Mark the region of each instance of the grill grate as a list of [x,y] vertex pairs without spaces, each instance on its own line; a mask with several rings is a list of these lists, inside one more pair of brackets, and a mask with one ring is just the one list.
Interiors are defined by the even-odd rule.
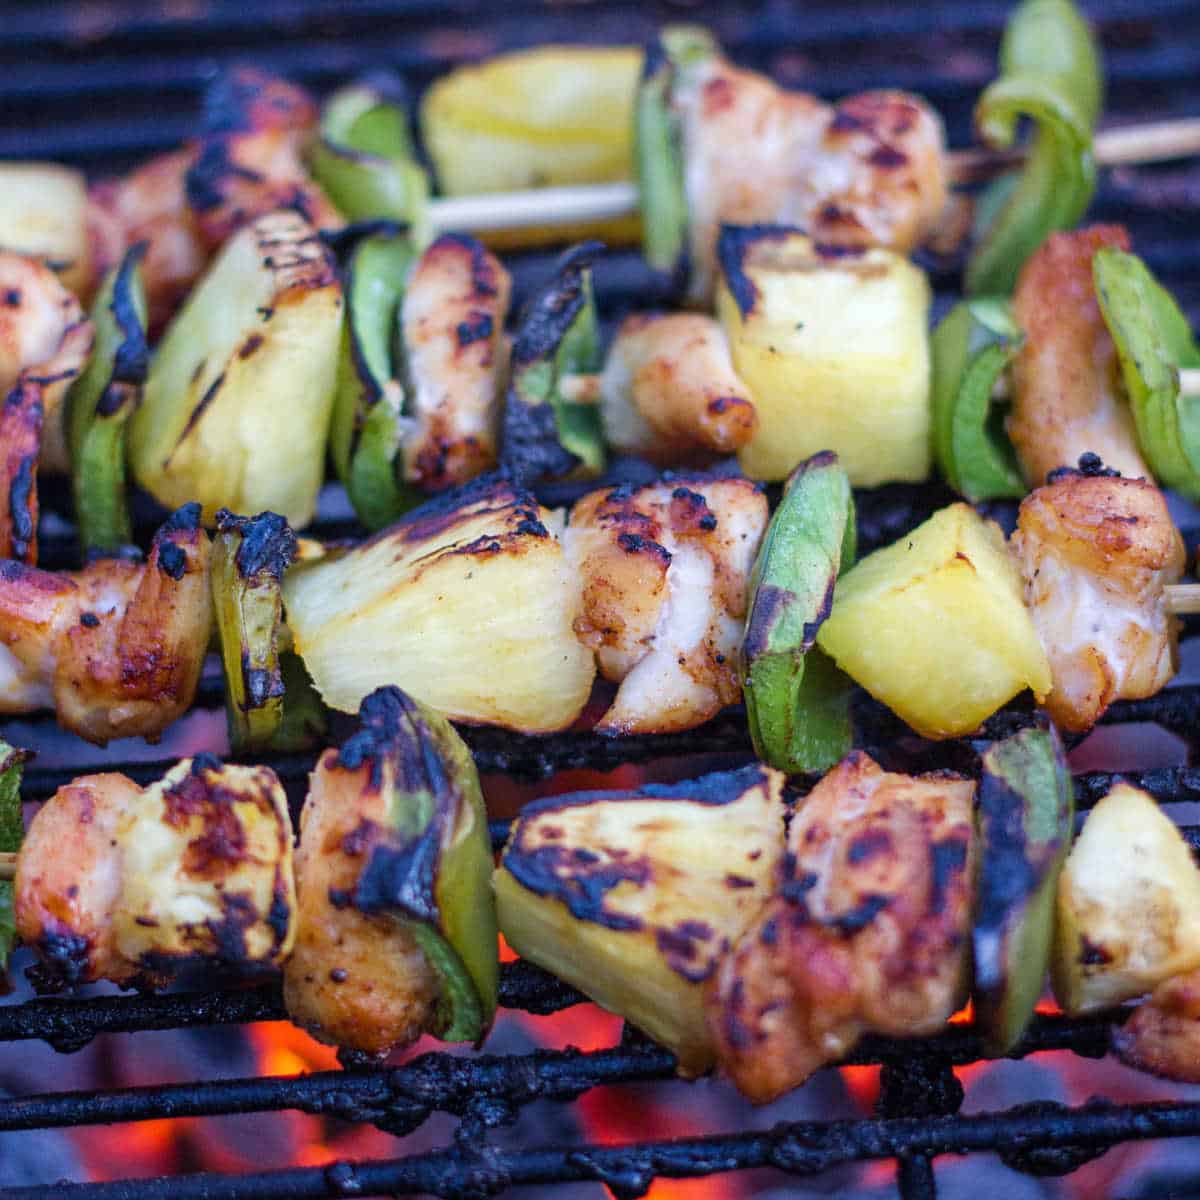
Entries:
[[[540,1146],[503,1150],[485,1136],[535,1100],[571,1101],[592,1088],[668,1078],[673,1059],[635,1034],[606,1049],[506,1055],[425,1054],[401,1067],[361,1067],[294,1078],[254,1078],[0,1098],[0,1131],[295,1109],[408,1132],[439,1111],[461,1118],[452,1146],[391,1161],[224,1176],[207,1174],[146,1181],[0,1189],[0,1200],[80,1197],[89,1200],[238,1200],[402,1194],[480,1197],[520,1185],[600,1180],[621,1200],[641,1195],[657,1176],[684,1178],[767,1166],[803,1178],[849,1162],[895,1158],[903,1197],[933,1197],[936,1155],[994,1152],[1016,1170],[1038,1175],[1068,1172],[1121,1141],[1200,1136],[1200,1103],[1024,1105],[999,1113],[957,1116],[963,1093],[951,1070],[983,1059],[982,1046],[969,1025],[917,1042],[867,1038],[848,1062],[883,1066],[877,1119],[805,1123],[634,1146]],[[997,35],[1010,4],[876,0],[848,7],[832,0],[739,2],[698,8],[657,0],[579,0],[567,5],[514,0],[498,9],[474,0],[264,0],[256,5],[219,0],[149,7],[125,0],[33,3],[5,12],[0,28],[0,157],[34,156],[72,160],[99,174],[178,143],[192,128],[199,92],[220,66],[249,59],[321,90],[362,69],[389,65],[403,72],[416,92],[452,63],[504,49],[553,40],[630,42],[679,17],[708,21],[739,61],[825,95],[885,84],[920,89],[945,113],[951,144],[968,144],[973,98],[992,73]],[[1084,0],[1104,36],[1110,69],[1110,108],[1124,119],[1200,114],[1200,7],[1192,0]],[[95,1036],[283,1020],[279,988],[270,984],[214,991],[40,999],[0,1006],[0,1043],[42,1039],[61,1052],[79,1050]],[[564,771],[750,752],[743,717],[732,711],[692,734],[610,740],[578,733],[528,739],[494,730],[465,731],[484,773],[543,782]],[[1104,179],[1093,213],[1129,224],[1137,246],[1200,324],[1200,244],[1192,235],[1200,210],[1200,166],[1176,166],[1115,171]],[[47,717],[15,726],[12,738],[48,751],[26,774],[29,798],[43,798],[83,769],[116,769],[145,782],[162,774],[163,753],[136,762],[65,744]],[[865,695],[855,702],[859,742],[895,768],[971,767],[976,749],[969,741],[935,746],[918,739]],[[866,548],[893,540],[950,498],[943,488],[888,487],[858,497],[860,534]],[[1039,1016],[1012,1058],[1052,1050],[1093,1059],[1105,1055],[1118,1014],[1086,1019]],[[1113,706],[1107,724],[1156,724],[1194,747],[1200,735],[1200,685],[1182,684],[1153,699]],[[546,1015],[582,1002],[580,994],[526,963],[510,963],[502,970],[501,1003],[505,1008]],[[597,271],[598,300],[610,315],[663,299],[635,254],[607,257]],[[1124,773],[1166,803],[1200,801],[1200,768],[1173,766]],[[76,551],[64,498],[48,494],[43,554],[45,565],[71,565]],[[514,256],[517,304],[548,270],[548,253]],[[312,756],[286,755],[271,760],[296,798],[302,790]],[[1103,794],[1114,776],[1095,771],[1076,778],[1082,808]],[[988,735],[1001,736],[1032,720],[1031,710],[1014,707],[989,721]],[[330,509],[317,534],[343,537],[355,529]],[[957,279],[937,266],[938,306],[949,303]],[[220,707],[219,675],[202,685],[201,705]],[[1183,521],[1189,548],[1200,542],[1200,517]],[[1200,826],[1186,826],[1187,841],[1200,853]],[[502,841],[508,825],[496,820],[492,838]],[[1011,524],[1011,505],[995,514]]]

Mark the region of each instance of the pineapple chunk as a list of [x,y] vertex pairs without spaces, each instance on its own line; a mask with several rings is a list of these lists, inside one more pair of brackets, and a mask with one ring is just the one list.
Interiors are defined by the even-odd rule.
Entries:
[[1163,981],[1200,967],[1200,873],[1177,826],[1144,791],[1120,782],[1091,811],[1070,852],[1059,879],[1052,979],[1057,1000],[1068,1013],[1077,1014],[1104,1009],[1151,991]]
[[941,738],[967,734],[1026,686],[1041,700],[1052,683],[1046,657],[1022,597],[1021,581],[998,527],[961,502],[943,509],[899,542],[869,555],[839,579],[832,613],[817,635],[818,644],[854,679],[926,737]]
[[325,702],[349,713],[375,688],[393,683],[448,717],[535,732],[561,730],[576,720],[589,695],[594,675],[593,653],[579,642],[572,627],[580,609],[579,584],[567,565],[549,513],[529,495],[496,476],[485,477],[414,510],[396,524],[352,550],[293,568],[284,579],[284,602],[294,642]]
[[756,434],[738,454],[743,470],[754,479],[783,480],[798,463],[823,450],[834,450],[854,487],[926,479],[931,469],[930,353],[927,323],[931,294],[925,273],[901,256],[879,248],[862,252],[824,251],[797,230],[773,227],[726,227],[718,246],[722,275],[717,301],[718,314],[730,340],[735,370],[751,391],[759,418]]
[[323,475],[341,332],[342,298],[331,255],[309,223],[295,211],[282,210],[257,219],[230,240],[167,331],[150,370],[141,407],[132,418],[129,433],[130,458],[137,481],[165,505],[200,500],[205,522],[211,524],[222,507],[245,513],[274,510],[298,528],[311,521]]
[[[633,179],[633,109],[643,53],[634,47],[547,46],[496,56],[481,64],[461,67],[440,78],[423,96],[420,115],[423,141],[433,162],[440,191],[447,195],[487,193],[580,183],[596,183]],[[553,229],[551,240],[564,243],[597,236],[611,242],[631,242],[639,236],[640,220],[632,218]],[[547,241],[545,230],[525,230],[483,235],[491,244],[508,247]]]
[[601,1006],[621,1015],[676,1054],[681,1074],[696,1075],[711,1067],[716,1052],[703,1014],[705,984],[771,893],[784,848],[783,774],[756,765],[668,786],[651,785],[638,791],[591,793],[549,798],[524,807],[493,878],[501,931],[514,950],[582,990]]
[[91,265],[87,229],[87,188],[81,172],[57,164],[38,162],[0,162],[0,248],[42,260],[57,273],[66,287],[81,296],[91,283]]

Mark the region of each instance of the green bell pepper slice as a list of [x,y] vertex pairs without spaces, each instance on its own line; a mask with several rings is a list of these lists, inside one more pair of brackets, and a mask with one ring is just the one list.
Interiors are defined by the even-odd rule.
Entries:
[[218,514],[210,561],[216,624],[226,679],[227,716],[231,746],[236,753],[272,747],[282,721],[285,691],[280,662],[280,635],[282,620],[282,575],[298,554],[296,538],[285,518],[269,511],[248,519],[222,509]]
[[72,486],[81,546],[86,554],[112,554],[133,541],[126,493],[126,426],[138,404],[148,370],[147,307],[139,264],[146,250],[146,243],[137,243],[104,279],[90,312],[95,331],[92,354],[85,369],[71,387],[66,398],[66,431],[72,469]]
[[605,247],[599,242],[587,242],[568,249],[557,262],[553,277],[529,302],[520,318],[510,357],[511,372],[502,432],[501,464],[518,483],[528,485],[544,479],[595,476],[605,467],[605,448],[599,407],[573,399],[568,390],[571,377],[595,375],[603,366],[599,326],[591,282],[591,261]]
[[721,52],[711,34],[701,27],[682,25],[664,28],[656,41],[647,46],[635,107],[634,143],[645,260],[653,269],[669,274],[678,289],[686,285],[689,259],[689,208],[686,184],[686,166],[683,122],[673,100],[681,75]]
[[1059,737],[1052,727],[1026,729],[1004,741],[993,743],[983,755],[983,770],[977,798],[981,852],[973,949],[977,1019],[990,1055],[1002,1055],[1019,1041],[1027,1026],[1043,989],[1051,952],[1058,876],[1072,841],[1074,809],[1072,778]]
[[1022,335],[1004,299],[983,298],[958,303],[936,328],[931,338],[934,451],[940,469],[949,486],[972,502],[1005,497],[1020,498],[1026,491],[1016,455],[1003,427],[1004,408],[993,403],[993,391],[1020,349]]
[[1138,256],[1106,246],[1093,257],[1093,274],[1102,314],[1115,344],[1135,422],[1139,444],[1157,481],[1194,500],[1200,500],[1200,398],[1182,394],[1179,369],[1200,367],[1200,350],[1187,319],[1172,298]]
[[967,265],[965,284],[969,295],[1005,295],[1011,293],[1023,264],[1052,231],[1074,227],[1086,211],[1096,186],[1096,167],[1092,151],[1092,136],[1103,105],[1103,69],[1100,51],[1082,15],[1070,0],[1023,0],[1007,24],[1000,55],[1000,77],[985,90],[976,108],[975,123],[983,143],[999,149],[1013,146],[1022,117],[1032,119],[1037,129],[1021,175],[1000,178],[986,190],[977,211],[975,246]]
[[493,859],[486,812],[475,766],[468,748],[447,720],[395,687],[384,687],[365,698],[359,710],[360,731],[341,748],[339,762],[354,769],[371,761],[372,775],[388,793],[388,821],[383,839],[372,848],[355,889],[355,906],[365,914],[388,914],[409,929],[441,981],[442,993],[433,1031],[441,1040],[481,1043],[492,1023],[498,1000],[498,930],[491,881]]
[[425,497],[404,482],[402,443],[405,426],[400,314],[406,282],[418,253],[409,239],[401,235],[382,233],[361,238],[350,251],[344,287],[347,300],[330,435],[330,448],[335,468],[362,523],[372,531],[386,527]]
[[[27,752],[15,748],[0,739],[0,851],[13,854],[19,851],[23,842],[24,826],[22,813],[21,786],[24,763],[32,756]],[[14,880],[1,880],[0,885],[0,979],[6,969],[16,936],[14,904]]]
[[422,248],[431,238],[431,228],[428,216],[429,184],[427,174],[416,160],[409,129],[404,90],[399,80],[389,76],[373,76],[335,92],[323,107],[318,133],[308,150],[308,163],[314,178],[341,213],[351,221],[389,219],[405,223],[415,244]]
[[856,551],[855,508],[849,480],[833,452],[821,452],[796,467],[786,481],[784,495],[768,527],[751,574],[749,610],[741,655],[743,693],[754,747],[761,760],[789,774],[827,770],[852,748],[849,702],[851,686],[847,677],[815,645],[816,633],[831,610],[838,572],[853,565]]

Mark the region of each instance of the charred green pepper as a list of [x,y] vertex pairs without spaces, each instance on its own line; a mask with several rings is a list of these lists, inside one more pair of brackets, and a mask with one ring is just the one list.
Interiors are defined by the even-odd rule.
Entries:
[[993,404],[993,394],[1020,347],[1021,335],[1004,300],[989,298],[962,302],[954,307],[933,332],[932,340],[932,394],[935,455],[945,480],[959,493],[974,502],[988,499],[1023,496],[1026,491],[1013,447],[1003,429],[1004,408]]
[[1096,167],[1092,152],[1092,135],[1102,107],[1103,83],[1101,55],[1086,23],[1071,0],[1024,0],[1008,23],[1000,52],[1000,76],[982,93],[974,118],[982,142],[997,149],[1012,147],[1022,118],[1032,119],[1037,129],[1021,175],[1002,177],[990,186],[979,203],[976,225],[976,244],[966,270],[966,290],[973,295],[1009,294],[1025,261],[1052,231],[1073,227],[1085,212],[1096,186]]
[[356,888],[354,903],[363,914],[388,914],[408,927],[441,982],[442,993],[433,1032],[445,1041],[481,1041],[493,1021],[498,997],[497,922],[490,880],[493,862],[486,812],[473,759],[468,748],[447,720],[393,686],[369,694],[360,707],[360,731],[340,749],[340,764],[353,768],[369,760],[387,796],[387,817],[381,839],[371,847]]
[[[27,752],[19,750],[0,739],[0,852],[15,853],[21,849],[24,833],[21,796],[20,792],[24,763],[30,757]],[[12,880],[2,880],[0,884],[0,979],[5,971],[15,939],[16,931],[13,901],[14,885]]]
[[1200,399],[1182,394],[1179,368],[1200,368],[1200,350],[1187,320],[1176,303],[1137,256],[1106,246],[1093,257],[1093,272],[1101,310],[1116,347],[1137,430],[1139,444],[1157,481],[1195,500],[1200,499]]
[[762,761],[789,774],[826,770],[838,761],[852,748],[848,679],[815,645],[817,632],[832,606],[835,582],[840,571],[853,565],[856,551],[855,509],[848,477],[832,451],[819,453],[796,467],[786,481],[784,494],[765,535],[749,581],[751,597],[742,652],[743,690],[753,744]]
[[409,130],[406,100],[402,84],[392,76],[373,76],[333,93],[323,108],[318,135],[309,149],[309,165],[314,177],[342,214],[352,221],[386,218],[406,223],[415,242],[423,246],[429,239],[428,205],[429,185],[426,173],[416,160]]
[[87,552],[112,553],[133,540],[126,498],[126,424],[138,405],[148,370],[147,309],[139,265],[147,246],[141,242],[128,251],[119,265],[105,277],[91,311],[95,337],[90,362],[68,392],[65,417],[75,506],[82,548]]
[[282,612],[281,576],[297,555],[296,537],[284,518],[269,511],[247,519],[222,509],[218,514],[211,559],[212,584],[218,634],[226,678],[227,713],[231,746],[238,752],[270,746],[282,720],[285,690],[280,665],[280,636]]
[[680,289],[686,282],[688,267],[689,206],[686,185],[685,141],[682,120],[673,100],[682,74],[697,63],[720,52],[709,31],[697,26],[675,26],[664,29],[656,41],[647,47],[635,107],[635,152],[645,259],[652,268],[670,274]]
[[1073,826],[1073,793],[1071,776],[1057,732],[1050,729],[1028,729],[993,745],[984,753],[978,801],[981,848],[977,914],[973,936],[976,1011],[990,1054],[1001,1055],[1020,1040],[1042,992],[1050,957],[1058,876],[1070,845]]
[[402,352],[400,348],[400,314],[406,281],[417,253],[408,238],[396,234],[380,233],[360,239],[351,249],[344,288],[347,300],[329,445],[335,466],[359,518],[370,530],[382,529],[423,498],[403,482],[402,442],[405,422]]
[[518,483],[531,484],[539,480],[598,474],[604,467],[605,453],[599,407],[573,398],[571,383],[574,377],[595,375],[602,367],[602,351],[591,280],[591,261],[604,247],[596,241],[569,248],[557,262],[553,278],[529,301],[520,319],[511,354],[511,373],[503,426],[501,464]]

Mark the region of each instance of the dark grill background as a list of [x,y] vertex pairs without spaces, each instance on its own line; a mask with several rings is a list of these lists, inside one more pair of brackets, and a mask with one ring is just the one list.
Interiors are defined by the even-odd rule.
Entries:
[[[712,24],[735,60],[828,96],[872,86],[896,85],[920,90],[940,107],[953,145],[969,145],[971,104],[990,76],[1006,3],[832,2],[699,5],[601,2],[561,3],[394,0],[177,1],[160,6],[101,3],[7,5],[0,9],[0,157],[59,158],[105,174],[177,143],[193,129],[200,91],[221,66],[246,61],[287,74],[321,92],[364,67],[399,68],[416,92],[456,61],[552,40],[602,42],[643,40],[663,21],[693,19]],[[0,1197],[280,1198],[388,1193],[484,1196],[518,1185],[603,1179],[622,1200],[640,1194],[655,1175],[686,1176],[769,1165],[801,1178],[855,1160],[898,1157],[900,1191],[909,1198],[935,1194],[932,1155],[997,1150],[1006,1164],[1037,1176],[1066,1172],[1121,1140],[1200,1135],[1200,1103],[1094,1104],[1075,1110],[1041,1102],[987,1115],[956,1116],[962,1095],[950,1068],[979,1060],[979,1042],[966,1026],[919,1044],[867,1039],[852,1061],[884,1064],[877,1120],[791,1123],[763,1132],[747,1121],[727,1135],[629,1148],[564,1145],[499,1148],[485,1136],[534,1100],[571,1100],[594,1086],[669,1078],[671,1057],[632,1033],[611,1050],[498,1056],[426,1055],[399,1068],[360,1068],[293,1079],[247,1078],[108,1092],[55,1092],[53,1076],[36,1095],[0,1100],[0,1131],[295,1108],[407,1133],[438,1111],[461,1117],[458,1135],[448,1149],[360,1167],[306,1168],[242,1177],[192,1176],[159,1182],[0,1188]],[[1200,114],[1200,4],[1193,0],[1109,0],[1086,5],[1102,34],[1110,63],[1110,122]],[[227,1025],[282,1017],[277,987],[23,1002],[0,1007],[0,1041],[43,1039],[62,1052],[77,1050],[97,1034]],[[557,772],[637,761],[677,774],[684,756],[746,756],[745,726],[736,712],[691,735],[609,742],[572,734],[537,742],[487,730],[468,733],[480,764],[498,792],[506,776],[565,791]],[[1106,174],[1093,215],[1128,223],[1139,250],[1200,321],[1200,242],[1192,236],[1200,207],[1200,165],[1171,164]],[[1109,725],[1156,723],[1188,746],[1135,778],[1187,820],[1182,803],[1200,799],[1200,771],[1189,768],[1200,713],[1200,691],[1185,678],[1155,701],[1116,706]],[[48,717],[9,722],[7,737],[43,752],[27,776],[29,798],[41,798],[86,765],[118,766],[143,779],[155,778],[174,748],[123,744],[104,755],[57,735]],[[895,767],[970,766],[970,744],[930,747],[863,697],[858,712],[860,741]],[[866,542],[879,545],[910,528],[948,497],[934,487],[886,489],[859,499]],[[1052,1049],[1100,1058],[1116,1016],[1083,1021],[1040,1016],[1017,1055]],[[608,312],[655,302],[654,289],[633,252],[619,252],[597,268],[598,292]],[[577,995],[533,968],[505,967],[502,1003],[544,1014],[578,1002]],[[69,526],[51,490],[45,543],[47,564],[68,564],[74,553]],[[548,254],[514,256],[519,298],[545,273]],[[298,799],[310,758],[294,755],[275,764]],[[346,532],[346,509],[331,496],[317,532]],[[1103,794],[1111,776],[1097,771],[1079,779],[1084,805]],[[994,718],[988,732],[1000,734],[1031,718],[1021,709]],[[209,673],[202,703],[220,707],[220,673]],[[954,274],[939,267],[939,307],[953,295]],[[1184,513],[1185,533],[1194,550],[1200,525]]]

